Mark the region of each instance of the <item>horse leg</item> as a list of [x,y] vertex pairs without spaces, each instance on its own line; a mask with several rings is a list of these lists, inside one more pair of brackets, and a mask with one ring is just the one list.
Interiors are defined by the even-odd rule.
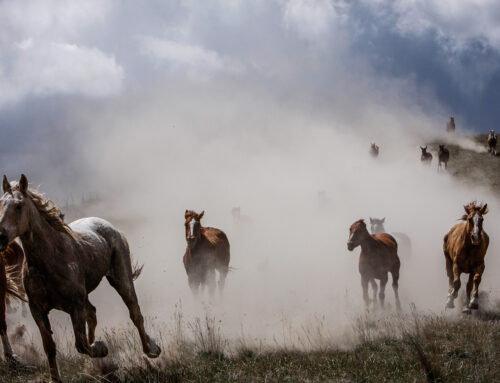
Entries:
[[[75,347],[79,353],[86,354],[93,358],[101,358],[107,356],[108,350],[104,343],[100,341],[94,342],[90,346],[86,331],[86,322],[89,315],[92,316],[92,313],[88,314],[86,308],[86,302],[82,305],[79,304],[75,306],[70,314],[75,336]],[[89,333],[90,331],[90,325],[89,327]]]
[[216,280],[215,269],[208,269],[205,276],[205,281],[208,287],[209,294],[210,300],[213,300],[215,295],[216,285]]
[[374,306],[375,306],[377,302],[377,298],[378,286],[375,280],[375,279],[372,278],[370,281],[370,284],[372,288],[373,292],[373,302]]
[[448,296],[448,300],[447,305],[448,308],[453,308],[454,306],[454,299],[456,299],[458,295],[458,292],[461,286],[460,275],[461,273],[459,269],[457,264],[453,264],[452,268],[453,278],[453,279],[450,292]]
[[228,271],[228,267],[222,267],[218,269],[219,273],[219,279],[218,284],[220,296],[222,296],[225,285],[225,281],[229,270]]
[[369,278],[362,275],[361,279],[361,283],[363,292],[363,298],[365,303],[365,307],[368,309],[370,301],[368,294],[368,290]]
[[386,272],[385,274],[380,280],[380,289],[379,296],[380,304],[381,308],[384,308],[385,292],[385,288],[388,281],[388,276]]
[[449,254],[445,253],[446,265],[446,270],[449,281],[449,288],[447,300],[446,304],[446,308],[455,308],[454,303],[452,298],[453,284],[454,277],[453,272],[453,264],[451,258]]
[[398,281],[399,283],[399,268],[391,271],[392,277],[392,287],[394,292],[396,305],[396,309],[399,313],[401,310],[401,305],[399,297],[399,291],[398,293],[399,286]]
[[191,275],[189,275],[188,278],[188,283],[194,297],[195,297],[196,300],[198,296],[200,282],[199,282],[198,278],[195,278]]
[[88,343],[93,344],[95,340],[95,329],[97,325],[96,309],[90,302],[87,297],[86,306],[86,321],[88,329]]
[[43,347],[45,352],[48,359],[51,377],[51,382],[62,382],[59,374],[56,357],[56,345],[52,337],[52,332],[47,312],[43,312],[34,306],[35,305],[30,304],[29,306],[33,318],[39,329],[42,339]]
[[470,272],[469,277],[466,287],[466,297],[465,306],[463,310],[463,313],[470,314],[471,312],[470,304],[469,304],[471,297],[471,293],[473,285],[473,273],[471,273]]
[[481,282],[482,274],[484,272],[485,266],[483,263],[482,265],[477,268],[476,268],[473,279],[473,285],[472,298],[469,305],[471,309],[478,309],[479,305],[478,294],[479,294],[478,290],[480,282]]
[[9,363],[16,364],[19,362],[17,356],[13,353],[8,337],[7,333],[6,312],[6,298],[7,282],[7,278],[5,270],[5,266],[2,259],[0,260],[0,336],[2,340],[4,351],[4,355],[6,359]]

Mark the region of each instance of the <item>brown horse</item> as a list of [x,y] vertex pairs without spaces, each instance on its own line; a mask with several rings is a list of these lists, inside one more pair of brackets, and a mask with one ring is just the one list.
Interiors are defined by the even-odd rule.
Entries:
[[473,202],[464,206],[466,214],[462,218],[463,222],[455,224],[444,238],[443,249],[446,261],[446,269],[449,282],[449,291],[446,308],[454,308],[454,300],[457,296],[461,285],[460,276],[461,273],[469,273],[469,278],[466,288],[467,297],[466,306],[463,312],[470,313],[470,309],[478,309],[479,305],[478,294],[478,290],[482,275],[485,269],[484,260],[489,243],[489,238],[483,229],[483,216],[488,213],[487,204],[480,206]]
[[230,247],[228,239],[224,232],[218,229],[209,227],[202,227],[200,221],[204,214],[204,210],[199,214],[193,211],[185,210],[185,234],[187,245],[183,261],[188,277],[188,282],[194,296],[198,295],[199,286],[203,290],[204,286],[207,285],[211,298],[214,294],[216,285],[215,274],[216,269],[219,274],[219,290],[222,295],[227,274],[229,270],[230,254]]
[[442,163],[444,163],[444,168],[447,169],[447,163],[449,159],[450,155],[448,149],[444,147],[446,146],[444,145],[439,145],[438,156],[438,171],[442,170]]
[[488,148],[488,152],[493,155],[496,155],[497,135],[496,137],[494,130],[490,130],[487,140]]
[[[140,273],[140,269],[133,270],[128,244],[124,235],[105,220],[98,218],[84,218],[67,225],[60,219],[60,210],[53,203],[34,190],[28,189],[28,180],[23,174],[19,182],[10,184],[5,176],[3,180],[3,195],[0,199],[0,251],[4,250],[19,236],[24,249],[26,266],[23,277],[24,286],[28,297],[31,314],[40,331],[45,352],[48,358],[52,381],[61,382],[56,359],[56,346],[52,336],[52,332],[48,315],[52,309],[62,310],[71,316],[75,337],[75,345],[78,352],[86,354],[93,358],[107,356],[108,350],[103,342],[95,340],[95,328],[97,324],[96,309],[89,301],[88,294],[96,288],[104,276],[116,290],[128,308],[132,320],[139,332],[144,353],[150,357],[157,357],[161,351],[157,344],[145,333],[143,317],[140,310],[133,283],[133,279]],[[86,331],[88,325],[88,336]]]
[[425,164],[430,165],[432,161],[433,157],[431,153],[427,152],[427,146],[423,147],[420,147],[421,151],[421,162]]
[[4,351],[4,355],[7,361],[14,364],[18,364],[18,358],[13,352],[7,334],[6,311],[6,304],[10,298],[20,299],[24,300],[24,290],[22,287],[21,277],[14,268],[6,266],[6,258],[12,253],[16,253],[19,249],[22,253],[22,250],[18,244],[14,242],[5,249],[0,255],[0,336],[2,340]]
[[[22,287],[22,279],[24,259],[24,252],[21,246],[17,242],[13,242],[8,246],[6,250],[1,253],[5,263],[5,266],[9,269],[10,273],[18,283],[21,290],[24,291]],[[12,307],[10,299],[7,298],[6,302],[7,308],[7,313],[12,313],[16,312],[16,308]],[[26,318],[27,312],[27,308],[26,303],[21,301],[22,311],[22,316]]]
[[450,133],[454,133],[456,128],[455,125],[454,117],[450,117],[450,119],[446,124],[446,131]]
[[354,250],[357,246],[361,246],[361,250],[359,262],[359,271],[361,275],[361,281],[363,292],[363,297],[367,308],[370,302],[368,294],[368,284],[371,284],[373,291],[373,301],[375,304],[378,288],[375,279],[380,280],[380,290],[379,297],[381,306],[384,307],[385,287],[388,281],[388,273],[392,273],[392,285],[395,296],[397,311],[401,310],[401,308],[398,291],[398,285],[400,265],[400,260],[398,256],[398,248],[396,240],[390,235],[386,233],[370,235],[367,229],[365,222],[361,219],[351,225],[347,247],[349,251]]
[[378,157],[379,153],[379,146],[374,143],[371,143],[370,150],[370,155],[373,157]]

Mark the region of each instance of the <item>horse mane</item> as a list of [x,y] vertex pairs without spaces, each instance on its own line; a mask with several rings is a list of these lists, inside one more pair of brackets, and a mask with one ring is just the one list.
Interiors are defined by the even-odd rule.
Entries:
[[[77,235],[61,218],[62,213],[60,209],[56,206],[54,202],[44,197],[42,193],[41,193],[35,189],[28,189],[26,196],[31,200],[40,214],[51,227],[57,231],[68,235],[75,240],[79,239]],[[20,191],[19,185],[16,181],[16,184],[11,187],[14,192],[15,190]]]
[[[482,209],[484,205],[482,204],[477,204],[477,202],[475,201],[473,201],[463,207],[467,210],[471,210],[478,211]],[[466,221],[468,217],[468,214],[464,214],[460,219],[461,220]],[[485,212],[482,214],[484,214],[488,213],[488,209],[486,208]]]

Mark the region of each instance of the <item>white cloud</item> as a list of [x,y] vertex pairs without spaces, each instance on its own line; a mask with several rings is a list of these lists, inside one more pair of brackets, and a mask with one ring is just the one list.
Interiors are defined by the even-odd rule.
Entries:
[[9,60],[1,60],[9,63],[0,67],[0,87],[3,91],[0,95],[0,105],[7,102],[13,102],[29,95],[35,95],[39,96],[55,94],[78,94],[91,97],[101,97],[113,94],[120,90],[125,71],[117,64],[114,58],[94,48],[83,47],[72,44],[36,41],[31,38],[17,43],[10,50]]

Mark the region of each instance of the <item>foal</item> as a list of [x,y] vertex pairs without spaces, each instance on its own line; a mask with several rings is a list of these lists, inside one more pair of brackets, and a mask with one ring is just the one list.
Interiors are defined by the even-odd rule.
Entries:
[[421,151],[421,162],[425,164],[430,165],[432,161],[433,157],[431,153],[427,152],[427,146],[423,147],[420,147]]
[[229,242],[225,233],[218,229],[209,227],[202,227],[200,221],[204,214],[204,210],[199,214],[190,210],[185,210],[185,234],[187,245],[183,261],[188,277],[188,282],[194,296],[197,296],[199,287],[203,290],[204,286],[208,285],[209,293],[212,298],[214,296],[216,284],[215,275],[216,269],[219,274],[219,290],[222,296],[226,277],[229,270],[230,252],[230,247]]
[[401,307],[398,291],[398,286],[400,263],[397,251],[398,247],[394,238],[390,235],[385,233],[370,235],[362,218],[351,225],[347,247],[349,251],[354,250],[357,246],[361,246],[361,250],[359,262],[359,271],[361,275],[361,281],[363,292],[363,297],[367,308],[370,302],[368,294],[368,284],[371,284],[373,291],[373,301],[376,302],[377,289],[378,289],[375,279],[380,280],[380,291],[379,296],[381,307],[384,308],[385,288],[388,281],[388,273],[392,273],[392,285],[395,296],[397,310],[400,311]]

